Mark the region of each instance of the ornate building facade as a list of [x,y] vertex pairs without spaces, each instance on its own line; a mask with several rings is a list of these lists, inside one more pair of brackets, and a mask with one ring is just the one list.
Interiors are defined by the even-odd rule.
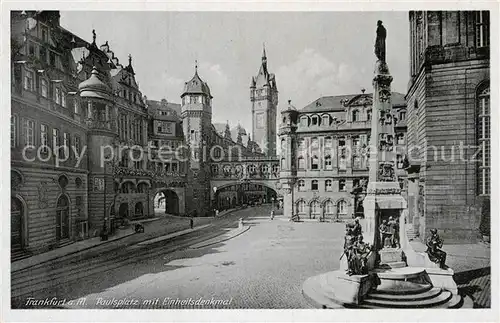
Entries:
[[[410,81],[407,95],[408,111],[408,140],[410,165],[408,169],[409,183],[409,219],[421,236],[426,236],[431,228],[437,228],[446,240],[474,241],[477,237],[482,211],[489,205],[490,187],[490,85],[489,81],[490,59],[489,35],[490,17],[488,11],[413,11],[409,13],[410,29]],[[486,220],[489,225],[489,213]]]
[[[372,110],[372,94],[365,94],[363,89],[361,94],[321,97],[299,111],[289,103],[289,107],[281,112],[280,134],[280,180],[283,190],[285,215],[297,214],[302,218],[315,219],[329,221],[333,220],[350,219],[354,216],[362,216],[363,212],[362,202],[365,194],[368,177],[368,161],[367,148],[370,141]],[[397,148],[397,163],[396,175],[404,192],[406,188],[406,173],[403,169],[406,139],[406,104],[402,93],[392,93],[392,117],[395,122],[396,136],[387,140],[393,140]]]
[[[220,206],[214,196],[216,185],[210,180],[225,171],[214,166],[224,160],[230,163],[243,159],[262,158],[261,148],[243,131],[239,130],[234,140],[228,130],[221,134],[212,123],[212,97],[208,84],[201,79],[196,69],[194,76],[185,85],[181,97],[181,104],[148,100],[143,96],[136,80],[131,55],[126,66],[121,64],[107,41],[99,47],[96,42],[96,32],[92,31],[92,42],[88,42],[60,26],[58,11],[24,11],[11,14],[11,219],[11,244],[13,258],[37,253],[104,233],[112,233],[123,219],[138,218],[155,215],[155,200],[164,199],[166,214],[209,216],[211,208]],[[261,195],[266,189],[258,185],[252,187],[252,195]],[[272,126],[270,122],[261,131],[273,134]],[[264,76],[275,86],[274,79],[265,71]],[[277,104],[277,91],[273,97]]]
[[130,149],[145,151],[148,140],[148,113],[140,90],[135,80],[135,74],[130,57],[127,66],[122,66],[111,50],[108,42],[97,47],[95,31],[92,42],[88,42],[60,26],[58,11],[24,11],[11,13],[11,69],[12,75],[11,108],[11,209],[11,241],[13,256],[35,253],[106,232],[114,232],[117,217],[138,217],[149,214],[148,194],[151,187],[151,174],[147,169],[149,157],[132,158],[138,151],[129,154]]

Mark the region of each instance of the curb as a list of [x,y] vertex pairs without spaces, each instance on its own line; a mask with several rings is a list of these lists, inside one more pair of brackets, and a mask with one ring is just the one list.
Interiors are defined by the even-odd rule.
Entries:
[[[12,264],[15,264],[15,262],[11,264],[11,273],[21,271],[47,263],[52,261],[64,259],[64,258],[78,254],[107,244],[113,242],[118,241],[136,234],[131,228],[132,232],[130,233],[114,239],[105,241],[95,245],[86,247],[75,251],[70,252],[60,256],[44,260],[35,264],[30,265],[20,268],[12,270]],[[159,235],[142,241],[137,242],[137,244],[141,243],[145,241],[156,239],[165,235]],[[171,235],[184,230],[180,230],[175,232],[170,233]],[[154,222],[153,220],[148,222]],[[25,259],[20,259],[23,260]]]
[[[168,234],[159,236],[139,242],[134,245],[139,245],[141,246],[159,242],[176,238],[180,236],[194,232],[213,226],[213,224],[206,224],[193,228],[194,229],[187,228],[189,229],[182,230]],[[170,237],[166,237],[169,236],[170,234]]]
[[[17,269],[13,270],[11,269],[11,273],[24,270],[44,264],[48,262],[65,258],[65,257],[77,254],[106,244],[111,242],[118,241],[125,238],[135,234],[135,232],[131,232],[131,233],[122,236],[111,240],[108,240],[96,245],[90,246],[74,251],[65,254],[60,256],[44,260],[44,261],[34,264]],[[12,264],[11,267],[12,268]]]
[[189,249],[193,249],[194,250],[204,248],[208,246],[223,242],[227,241],[236,237],[246,232],[251,228],[250,226],[246,226],[236,234],[228,237],[224,239],[218,240],[214,242],[204,244],[200,246],[196,246],[202,244],[203,242],[193,245],[198,247],[196,247],[190,246]]

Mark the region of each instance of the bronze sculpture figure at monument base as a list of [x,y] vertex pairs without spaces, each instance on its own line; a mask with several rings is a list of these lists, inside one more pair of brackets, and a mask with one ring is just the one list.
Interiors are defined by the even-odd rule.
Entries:
[[439,264],[440,268],[447,269],[446,263],[446,253],[440,249],[443,245],[443,240],[439,236],[436,229],[430,229],[431,235],[426,241],[427,251],[426,251],[429,258],[432,262]]

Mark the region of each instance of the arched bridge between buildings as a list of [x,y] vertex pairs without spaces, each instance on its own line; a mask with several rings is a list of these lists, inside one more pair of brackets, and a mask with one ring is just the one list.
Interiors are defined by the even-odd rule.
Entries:
[[[210,164],[211,175],[210,180],[210,186],[211,190],[210,195],[212,201],[216,201],[220,193],[231,187],[238,187],[237,191],[243,191],[245,195],[257,193],[252,191],[259,187],[265,197],[265,190],[274,192],[272,199],[280,198],[282,196],[281,187],[279,180],[279,162],[277,158],[261,157],[255,158],[247,158],[234,161],[224,161]],[[266,202],[271,202],[268,197]]]

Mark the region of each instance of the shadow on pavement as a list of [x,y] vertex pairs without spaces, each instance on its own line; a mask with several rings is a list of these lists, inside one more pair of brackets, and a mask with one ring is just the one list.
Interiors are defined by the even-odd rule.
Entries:
[[460,295],[466,295],[472,298],[474,302],[474,308],[490,308],[491,306],[490,302],[491,298],[491,267],[486,267],[482,268],[476,269],[455,273],[454,278],[459,290]]

